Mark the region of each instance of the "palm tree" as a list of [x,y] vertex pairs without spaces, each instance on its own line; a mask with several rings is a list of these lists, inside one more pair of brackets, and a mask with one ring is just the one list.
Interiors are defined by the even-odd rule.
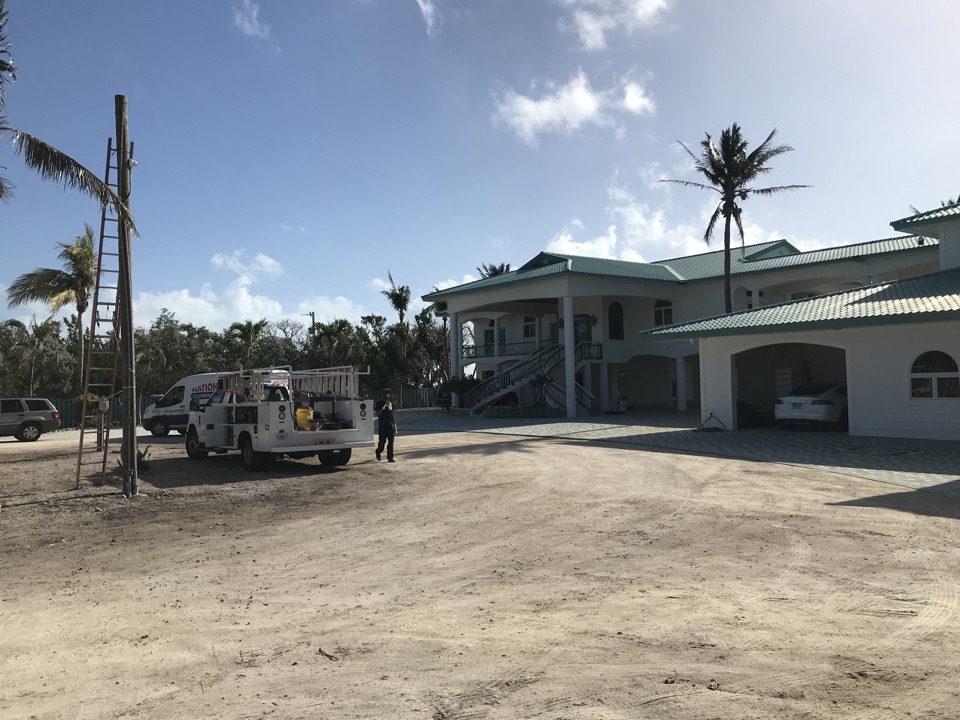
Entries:
[[388,278],[390,282],[390,289],[381,291],[381,294],[387,297],[391,305],[398,314],[400,323],[404,323],[404,318],[409,306],[411,298],[411,291],[409,286],[397,286],[392,278],[392,274],[388,270]]
[[79,342],[78,352],[79,392],[83,391],[84,339],[82,318],[89,305],[90,298],[96,284],[96,254],[93,243],[93,229],[85,224],[85,232],[76,238],[73,244],[57,243],[61,250],[58,257],[63,261],[63,269],[39,268],[18,277],[12,282],[7,291],[10,308],[34,301],[49,302],[52,316],[70,303],[76,307]]
[[709,244],[719,217],[724,217],[724,292],[726,313],[732,312],[732,302],[730,282],[731,267],[730,242],[731,218],[735,223],[742,242],[744,235],[741,219],[741,209],[738,204],[752,195],[766,196],[809,186],[795,185],[755,188],[750,185],[760,176],[770,172],[769,160],[794,149],[786,145],[771,145],[776,132],[775,128],[763,142],[748,154],[748,143],[742,136],[739,125],[734,123],[731,127],[722,131],[719,148],[715,146],[709,133],[701,143],[701,153],[699,157],[681,142],[683,148],[694,161],[694,169],[705,177],[709,184],[683,180],[666,179],[661,181],[718,192],[721,200],[711,216],[704,234],[704,241]]
[[12,349],[20,349],[26,352],[29,358],[29,372],[28,393],[31,397],[35,395],[36,384],[35,375],[39,359],[42,353],[54,355],[59,342],[60,330],[60,323],[50,318],[39,324],[33,319],[29,327],[20,321],[12,319],[4,321],[3,325],[13,331],[15,335],[15,341]]
[[388,270],[388,278],[390,282],[390,289],[380,292],[387,297],[391,305],[398,314],[399,322],[392,334],[398,346],[397,359],[399,366],[399,372],[397,380],[400,390],[400,400],[402,404],[402,391],[407,368],[408,347],[410,338],[405,318],[411,299],[411,291],[409,286],[397,286],[393,279],[392,274]]
[[505,274],[511,272],[511,267],[510,263],[491,264],[483,263],[477,269],[482,279]]
[[[16,73],[7,36],[8,13],[5,7],[5,0],[0,0],[0,136],[12,136],[14,152],[21,156],[28,167],[38,172],[43,179],[55,181],[97,199],[104,205],[111,204],[114,208],[118,217],[125,221],[132,232],[137,234],[133,220],[124,203],[105,182],[70,157],[39,139],[10,126],[3,112],[5,108],[5,93],[6,83],[15,81]],[[7,202],[13,197],[13,184],[5,178],[0,177],[0,201]]]
[[237,341],[240,346],[242,363],[243,367],[249,367],[253,353],[268,323],[267,319],[261,319],[260,321],[254,322],[250,320],[243,322],[235,322],[224,333],[225,339]]

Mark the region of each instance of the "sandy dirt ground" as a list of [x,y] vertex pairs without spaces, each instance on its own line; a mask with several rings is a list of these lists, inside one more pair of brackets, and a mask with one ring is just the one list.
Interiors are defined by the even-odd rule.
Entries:
[[267,472],[245,473],[237,455],[188,461],[178,436],[152,441],[140,496],[130,499],[87,480],[73,491],[75,447],[51,434],[32,444],[0,439],[0,718],[422,718],[431,720],[542,719],[960,718],[960,514],[955,500],[850,477],[783,466],[654,451],[622,445],[452,432],[399,435],[396,464],[377,463],[371,450],[357,452],[348,466],[324,471],[315,460],[283,461]]

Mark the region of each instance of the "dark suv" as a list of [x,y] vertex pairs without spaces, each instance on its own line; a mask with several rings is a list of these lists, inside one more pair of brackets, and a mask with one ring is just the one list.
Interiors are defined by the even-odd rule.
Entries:
[[452,390],[448,382],[441,382],[437,389],[436,401],[438,406],[448,411],[449,411],[452,405]]
[[56,407],[48,399],[28,398],[0,398],[0,436],[14,436],[21,441],[36,441],[43,433],[58,429],[60,425],[60,415]]

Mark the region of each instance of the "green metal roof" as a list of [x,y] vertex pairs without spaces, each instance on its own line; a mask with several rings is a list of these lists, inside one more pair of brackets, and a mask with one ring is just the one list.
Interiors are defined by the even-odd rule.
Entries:
[[[649,263],[644,263],[543,252],[517,270],[424,295],[423,300],[434,301],[460,294],[562,274],[585,275],[668,282],[673,283],[705,280],[723,277],[723,249],[711,252]],[[731,247],[731,272],[733,276],[877,256],[891,253],[916,251],[924,242],[928,248],[938,244],[938,240],[927,238],[921,244],[917,236],[897,237],[806,252],[801,252],[785,240]]]
[[960,220],[960,203],[956,203],[942,207],[929,211],[923,212],[891,222],[891,226],[896,230],[902,232],[915,232],[917,228],[938,225],[943,222]]
[[642,335],[665,340],[779,332],[800,330],[829,329],[910,322],[922,322],[960,319],[960,267],[898,281],[877,284],[845,291],[767,306],[644,331]]

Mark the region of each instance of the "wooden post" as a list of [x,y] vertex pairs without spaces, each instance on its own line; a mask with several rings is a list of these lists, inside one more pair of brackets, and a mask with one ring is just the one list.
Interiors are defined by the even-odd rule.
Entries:
[[[131,250],[127,223],[118,217],[119,280],[117,294],[120,313],[122,428],[121,463],[123,470],[123,492],[126,497],[132,497],[138,494],[139,484],[137,468],[138,452],[136,430],[137,419],[134,338],[132,274]],[[118,178],[117,193],[128,212],[130,205],[130,164],[127,119],[127,97],[116,94],[115,99],[117,167]]]

